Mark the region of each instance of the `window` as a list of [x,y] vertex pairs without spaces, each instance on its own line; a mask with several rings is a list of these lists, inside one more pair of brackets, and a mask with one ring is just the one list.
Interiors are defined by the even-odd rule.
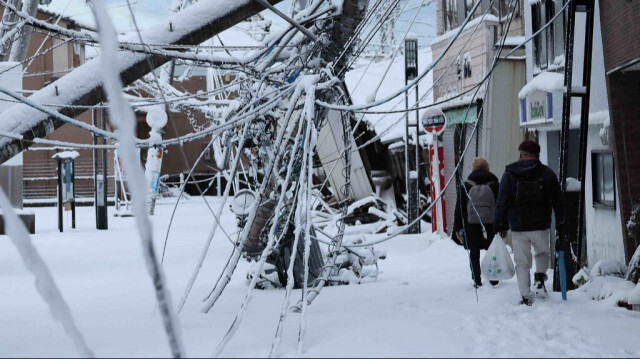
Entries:
[[442,0],[443,2],[444,29],[445,32],[453,29],[458,26],[458,18],[456,0]]
[[564,53],[565,23],[565,15],[558,16],[551,24],[550,22],[556,14],[564,5],[565,0],[542,0],[532,5],[532,32],[535,33],[544,27],[545,29],[536,36],[533,41],[535,65],[539,69],[547,69],[549,65],[561,63],[561,57]]
[[418,52],[417,39],[405,39],[405,76],[407,81],[414,80],[418,75],[418,67],[417,58]]
[[[554,64],[558,64],[556,60],[559,60],[559,56],[563,56],[565,49],[565,18],[564,14],[557,17],[554,21],[552,25],[553,41],[553,58],[552,60]],[[553,1],[555,8],[553,13],[549,19],[553,18],[562,8],[564,5],[565,0],[557,0]]]
[[[543,31],[536,36],[535,37],[533,42],[534,54],[534,59],[536,67],[540,69],[546,69],[548,64],[547,51],[547,31]],[[535,33],[545,26],[545,2],[541,1],[532,5],[532,33]]]
[[615,208],[615,173],[613,155],[612,151],[594,151],[592,154],[592,171],[593,193],[593,207]]
[[[492,10],[491,13],[497,16],[500,20],[504,19],[508,16],[512,6],[516,4],[510,4],[508,0],[493,0]],[[516,17],[520,16],[519,6],[514,10]]]
[[[464,0],[465,8],[464,15],[465,19],[468,17],[474,5],[474,0]],[[475,16],[475,14],[471,16],[470,20],[474,18]]]

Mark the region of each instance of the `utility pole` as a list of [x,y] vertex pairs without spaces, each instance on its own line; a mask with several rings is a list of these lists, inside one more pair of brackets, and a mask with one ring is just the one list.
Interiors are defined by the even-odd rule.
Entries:
[[[578,202],[577,228],[573,228],[572,222],[567,219],[565,227],[565,237],[562,243],[562,250],[558,251],[554,267],[553,291],[563,291],[563,299],[566,299],[566,279],[579,270],[582,251],[586,167],[587,155],[587,144],[591,75],[594,17],[595,7],[594,0],[574,0],[569,4],[565,48],[565,70],[561,138],[560,169],[560,181],[565,210],[567,208],[566,185],[568,162],[570,120],[571,112],[571,102],[573,98],[581,99],[580,118],[580,151],[578,179],[581,183],[580,196]],[[573,53],[576,16],[580,11],[586,15],[582,77],[579,85],[574,85],[573,78]],[[564,274],[564,262],[571,264],[570,271]],[[576,253],[575,258],[571,253]]]

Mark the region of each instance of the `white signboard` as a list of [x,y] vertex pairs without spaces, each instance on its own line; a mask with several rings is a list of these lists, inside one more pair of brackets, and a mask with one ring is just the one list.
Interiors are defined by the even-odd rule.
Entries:
[[548,123],[553,121],[553,97],[552,93],[541,91],[534,91],[525,98],[520,100],[521,109],[520,110],[520,122],[521,126],[541,124]]
[[446,127],[446,117],[444,113],[439,109],[433,108],[429,108],[422,116],[421,121],[425,131],[433,134],[438,135],[442,133]]

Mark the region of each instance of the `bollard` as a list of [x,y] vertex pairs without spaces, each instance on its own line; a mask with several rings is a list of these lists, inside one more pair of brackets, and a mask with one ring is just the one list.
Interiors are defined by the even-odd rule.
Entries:
[[108,228],[107,203],[106,189],[104,176],[100,174],[96,176],[96,196],[95,200],[96,206],[96,229],[103,230],[109,229]]

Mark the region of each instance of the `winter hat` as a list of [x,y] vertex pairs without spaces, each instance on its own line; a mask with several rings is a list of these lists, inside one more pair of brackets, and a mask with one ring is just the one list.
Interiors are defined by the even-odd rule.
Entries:
[[519,145],[518,150],[522,152],[526,155],[535,156],[539,156],[540,151],[540,147],[539,144],[533,141],[529,140],[525,140]]

